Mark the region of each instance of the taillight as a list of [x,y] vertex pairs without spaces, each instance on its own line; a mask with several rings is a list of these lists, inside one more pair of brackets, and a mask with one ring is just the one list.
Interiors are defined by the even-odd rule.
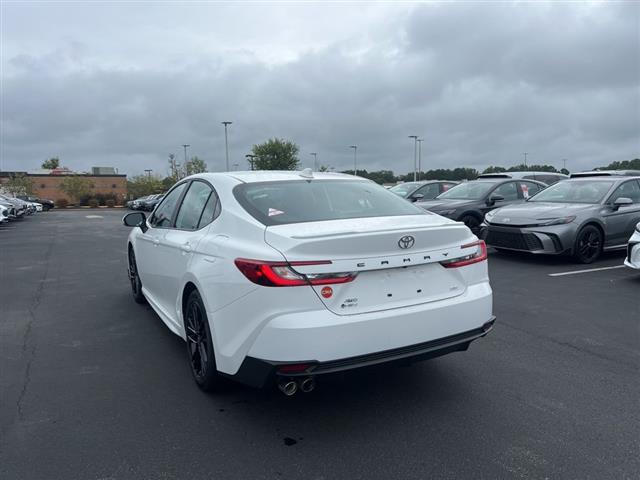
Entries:
[[274,262],[239,258],[234,261],[237,267],[250,281],[259,285],[273,287],[285,287],[309,285],[317,285],[338,284],[352,282],[356,275],[356,272],[330,273],[308,274],[303,274],[296,271],[292,267],[298,266],[321,265],[331,264],[331,261]]
[[487,250],[486,243],[482,240],[464,245],[461,246],[462,249],[470,248],[476,246],[476,251],[470,254],[460,257],[440,262],[443,267],[448,268],[456,268],[466,266],[483,261],[487,259]]

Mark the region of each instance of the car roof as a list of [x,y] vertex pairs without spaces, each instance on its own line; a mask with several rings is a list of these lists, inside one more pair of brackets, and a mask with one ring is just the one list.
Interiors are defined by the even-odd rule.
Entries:
[[633,179],[640,180],[640,175],[636,176],[612,175],[604,175],[600,176],[582,176],[572,177],[567,180],[572,182],[585,181],[602,181],[615,181],[622,182]]
[[312,172],[309,168],[302,171],[247,171],[217,172],[213,173],[209,172],[197,174],[186,178],[200,178],[213,181],[220,178],[233,179],[239,182],[246,183],[273,181],[300,180],[302,181],[311,179],[334,180],[346,180],[350,179],[355,180],[369,181],[368,179],[347,174],[328,172]]
[[512,172],[502,172],[483,174],[479,175],[479,178],[514,178],[519,179],[527,175],[541,175],[539,176],[547,175],[551,175],[563,178],[570,178],[566,175],[558,172],[532,171],[514,171]]
[[640,170],[595,170],[593,171],[579,172],[571,173],[570,178],[587,177],[600,177],[623,176],[640,176]]

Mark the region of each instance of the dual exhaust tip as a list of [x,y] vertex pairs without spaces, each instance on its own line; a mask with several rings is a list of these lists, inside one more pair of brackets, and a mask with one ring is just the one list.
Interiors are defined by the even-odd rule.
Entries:
[[315,381],[313,377],[306,377],[297,381],[291,378],[283,379],[278,382],[278,388],[287,396],[291,396],[295,394],[298,390],[298,389],[306,393],[313,391],[315,387]]

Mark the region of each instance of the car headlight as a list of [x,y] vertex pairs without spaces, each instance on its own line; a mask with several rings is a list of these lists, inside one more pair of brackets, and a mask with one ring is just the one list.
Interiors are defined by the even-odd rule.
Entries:
[[485,214],[484,220],[488,223],[491,223],[492,218],[494,217],[497,211],[498,210],[491,210]]
[[544,226],[559,225],[566,224],[570,223],[575,220],[576,216],[566,216],[568,217],[554,218],[544,218],[536,219],[541,222],[534,226]]
[[454,214],[456,211],[456,209],[451,209],[447,210],[443,210],[435,212],[433,213],[435,213],[442,216],[448,216]]

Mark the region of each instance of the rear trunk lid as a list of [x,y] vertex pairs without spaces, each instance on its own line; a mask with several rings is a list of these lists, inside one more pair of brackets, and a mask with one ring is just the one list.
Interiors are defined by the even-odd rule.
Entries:
[[317,274],[357,272],[355,279],[348,283],[311,286],[327,309],[339,315],[347,315],[371,312],[403,307],[450,298],[463,294],[466,288],[463,275],[456,269],[446,269],[438,262],[461,256],[469,252],[460,247],[476,239],[463,224],[434,215],[413,215],[324,221],[270,226],[265,230],[265,241],[284,255],[288,262],[330,261],[331,263],[315,265],[296,265],[293,269],[304,274]]

